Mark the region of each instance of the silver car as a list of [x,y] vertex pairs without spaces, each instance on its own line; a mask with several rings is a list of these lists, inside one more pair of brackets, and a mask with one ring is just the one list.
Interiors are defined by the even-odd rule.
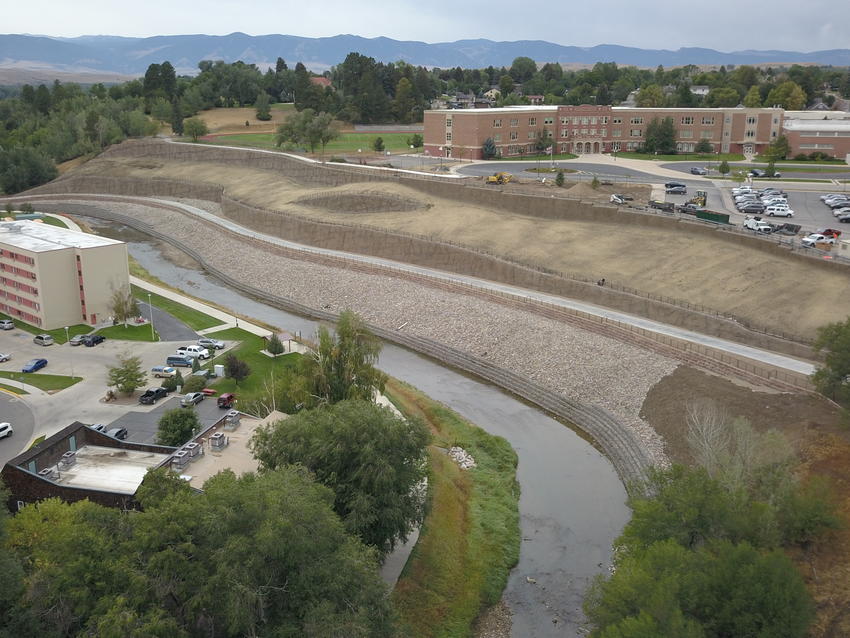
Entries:
[[12,359],[12,355],[8,353],[0,353],[0,362],[6,362]]
[[197,404],[201,402],[205,397],[204,393],[198,392],[192,392],[188,393],[182,398],[180,403],[181,407],[189,407]]

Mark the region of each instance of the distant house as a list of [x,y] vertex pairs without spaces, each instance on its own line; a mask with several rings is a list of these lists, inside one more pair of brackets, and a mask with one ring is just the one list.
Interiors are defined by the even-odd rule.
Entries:
[[334,88],[329,78],[322,76],[314,76],[310,78],[311,84],[325,88],[329,88],[334,89]]
[[690,92],[694,95],[698,96],[703,97],[707,96],[710,90],[710,87],[706,85],[691,85],[690,88]]
[[544,102],[544,95],[528,95],[524,97],[526,97],[531,105],[542,105]]
[[483,93],[483,96],[493,101],[498,100],[501,96],[501,91],[497,88],[493,87]]

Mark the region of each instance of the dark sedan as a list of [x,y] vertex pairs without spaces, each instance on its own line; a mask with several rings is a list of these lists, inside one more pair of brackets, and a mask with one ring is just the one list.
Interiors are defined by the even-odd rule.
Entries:
[[765,207],[762,203],[758,202],[751,202],[739,207],[740,212],[745,213],[759,213],[764,211]]
[[83,335],[82,341],[83,345],[89,347],[93,347],[100,343],[105,342],[105,337],[101,335],[96,334]]
[[147,405],[155,404],[158,400],[166,397],[168,393],[166,389],[161,387],[155,387],[147,390],[140,396],[139,403]]

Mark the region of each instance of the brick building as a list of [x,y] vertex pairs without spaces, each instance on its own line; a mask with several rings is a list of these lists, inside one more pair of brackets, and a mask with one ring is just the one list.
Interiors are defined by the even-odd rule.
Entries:
[[110,298],[114,290],[125,290],[129,288],[129,277],[127,247],[123,242],[31,221],[0,222],[0,312],[47,330],[81,323],[96,324],[109,316]]
[[672,118],[676,132],[676,146],[680,152],[692,152],[699,140],[706,139],[716,152],[758,154],[783,132],[783,110],[779,108],[638,108],[589,105],[573,106],[515,106],[478,111],[468,110],[444,110],[426,111],[424,115],[424,149],[429,155],[467,159],[481,159],[483,142],[491,137],[501,155],[507,157],[534,153],[537,139],[544,135],[552,139],[555,152],[580,154],[634,151],[644,144],[647,125],[655,119]]

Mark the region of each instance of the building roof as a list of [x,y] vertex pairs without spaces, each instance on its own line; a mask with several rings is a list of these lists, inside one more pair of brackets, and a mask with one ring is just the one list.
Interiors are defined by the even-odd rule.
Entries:
[[331,87],[332,85],[331,81],[327,78],[323,76],[314,76],[309,78],[312,84],[327,87]]
[[32,252],[46,252],[70,248],[91,248],[112,245],[122,244],[123,242],[91,234],[66,229],[42,223],[30,221],[14,221],[12,222],[0,222],[0,243],[12,246]]
[[76,462],[72,465],[60,468],[59,477],[53,482],[64,486],[120,493],[130,495],[134,494],[143,481],[148,469],[159,467],[171,455],[138,450],[122,449],[92,445],[86,445],[76,451]]
[[[533,111],[537,112],[546,111],[557,112],[557,106],[534,105],[518,105],[514,106],[510,106],[487,109],[485,112],[488,114],[496,114],[519,113],[526,111]],[[464,114],[472,114],[481,115],[482,109],[441,109],[428,111],[455,115]]]
[[783,129],[791,131],[804,131],[837,132],[846,132],[850,131],[850,120],[818,119],[820,120],[786,120],[783,124]]

